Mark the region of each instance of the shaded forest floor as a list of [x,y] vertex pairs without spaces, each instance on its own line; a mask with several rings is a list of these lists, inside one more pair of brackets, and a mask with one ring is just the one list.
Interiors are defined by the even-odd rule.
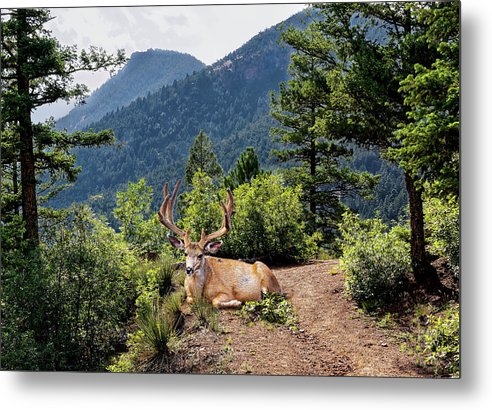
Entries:
[[[186,329],[172,364],[173,372],[184,373],[219,374],[296,375],[406,377],[433,377],[430,370],[416,365],[416,358],[400,350],[402,326],[382,326],[380,319],[364,314],[344,294],[344,274],[338,270],[338,260],[314,262],[298,266],[273,269],[275,274],[297,312],[299,321],[295,330],[262,322],[251,322],[241,317],[236,310],[222,310],[219,314],[220,331],[216,332],[203,328],[192,328],[193,318],[191,314],[186,316]],[[146,371],[166,371],[153,363]]]

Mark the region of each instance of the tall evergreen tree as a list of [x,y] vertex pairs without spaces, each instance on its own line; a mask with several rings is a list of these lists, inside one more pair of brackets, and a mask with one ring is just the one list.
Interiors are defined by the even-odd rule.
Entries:
[[330,110],[336,112],[343,107],[337,99],[337,88],[340,81],[335,72],[328,73],[320,60],[301,49],[305,34],[296,29],[289,29],[283,35],[283,40],[297,50],[292,56],[289,71],[292,78],[286,83],[281,84],[278,96],[272,94],[271,115],[282,125],[272,129],[272,133],[283,147],[273,152],[283,162],[289,161],[292,166],[286,173],[293,184],[302,186],[303,200],[308,210],[308,226],[311,232],[321,229],[327,241],[335,229],[344,208],[340,198],[357,194],[368,195],[378,179],[366,172],[360,174],[341,163],[350,158],[351,152],[340,143],[340,138],[334,126],[326,121],[321,128],[318,121],[322,116],[327,120],[326,112]]
[[242,184],[250,182],[256,176],[262,173],[258,157],[253,147],[249,147],[244,151],[242,152],[234,167],[224,179],[224,185],[229,189],[233,190]]
[[460,110],[459,31],[460,5],[458,1],[447,3],[437,3],[431,7],[416,10],[416,17],[428,27],[421,35],[421,40],[426,43],[430,52],[438,57],[428,67],[421,64],[415,65],[413,74],[409,74],[401,83],[400,91],[404,97],[404,102],[410,109],[407,113],[408,121],[400,125],[395,134],[401,145],[390,150],[389,154],[414,178],[421,187],[425,183],[431,195],[443,197],[450,195],[459,197],[459,138]]
[[213,150],[212,144],[209,138],[202,129],[201,130],[190,147],[188,160],[185,167],[185,182],[190,186],[192,185],[193,177],[196,172],[201,171],[213,179],[217,179],[223,176],[223,172],[222,168],[218,162],[216,155]]
[[34,247],[39,243],[38,224],[38,209],[37,184],[41,178],[40,173],[48,171],[54,182],[62,174],[71,182],[79,171],[74,166],[74,157],[69,152],[71,148],[78,146],[90,146],[111,142],[114,138],[111,132],[66,134],[54,131],[52,123],[40,124],[33,124],[31,114],[37,107],[63,99],[82,98],[88,91],[86,86],[73,83],[73,74],[79,71],[93,71],[123,63],[125,59],[123,52],[118,52],[117,56],[112,56],[99,49],[93,47],[78,54],[75,47],[63,47],[44,26],[53,18],[47,9],[14,9],[9,11],[2,10],[1,32],[2,31],[1,63],[2,95],[2,146],[9,147],[6,158],[2,158],[2,168],[11,170],[13,208],[18,208],[15,198],[18,194],[17,179],[20,174],[20,204],[22,208],[22,216],[25,226],[26,238]]
[[[414,73],[415,67],[431,67],[438,55],[435,49],[429,48],[424,35],[429,29],[429,23],[419,17],[421,12],[441,6],[436,3],[406,2],[384,3],[354,3],[322,4],[314,6],[319,10],[320,20],[314,23],[308,30],[300,34],[301,39],[295,44],[295,48],[316,59],[328,73],[338,73],[339,81],[336,96],[344,107],[334,110],[326,109],[320,117],[318,126],[332,128],[334,124],[339,136],[369,147],[378,147],[382,152],[402,148],[403,140],[395,137],[396,132],[410,122],[406,112],[411,111],[410,101],[400,89],[404,80]],[[409,202],[412,266],[415,278],[419,283],[436,282],[437,276],[426,256],[421,186],[418,180],[418,173],[408,167],[403,167]],[[441,3],[444,8],[452,3]],[[411,148],[405,153],[410,154]]]

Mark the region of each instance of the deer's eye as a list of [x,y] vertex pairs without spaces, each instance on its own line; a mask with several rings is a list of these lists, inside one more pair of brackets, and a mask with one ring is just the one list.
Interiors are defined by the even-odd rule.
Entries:
[[201,255],[198,255],[198,259],[202,259],[203,258],[203,254],[199,254]]

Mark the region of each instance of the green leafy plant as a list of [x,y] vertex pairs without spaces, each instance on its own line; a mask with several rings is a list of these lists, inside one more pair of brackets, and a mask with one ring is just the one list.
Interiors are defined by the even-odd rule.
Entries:
[[151,210],[152,198],[152,188],[147,185],[145,179],[143,178],[136,183],[129,183],[126,191],[116,193],[117,205],[113,212],[114,216],[120,224],[120,229],[126,241],[142,256],[161,253],[167,244],[166,233],[156,218],[155,212]]
[[191,306],[191,310],[195,317],[196,317],[198,326],[202,326],[216,332],[219,331],[219,326],[218,317],[219,313],[217,309],[213,307],[209,301],[204,298],[196,298]]
[[421,335],[420,340],[422,347],[422,353],[424,356],[424,363],[432,367],[436,375],[449,375],[453,377],[459,377],[460,373],[460,329],[459,306],[454,305],[438,314],[429,316],[429,323],[425,332]]
[[234,191],[235,205],[235,213],[233,217],[233,228],[229,235],[224,238],[223,253],[234,258],[260,258],[272,262],[297,262],[309,259],[316,255],[321,236],[318,232],[311,235],[306,234],[303,216],[303,208],[300,199],[300,188],[285,187],[281,176],[265,174],[253,178],[251,183],[241,185]]
[[411,270],[409,244],[402,239],[402,228],[398,227],[388,230],[387,226],[378,218],[362,220],[356,215],[348,212],[344,214],[342,223],[340,224],[342,257],[341,258],[341,266],[346,275],[345,284],[346,291],[360,304],[366,309],[370,310],[395,301],[401,294],[405,280],[405,274]]
[[175,339],[175,334],[174,330],[175,324],[174,318],[170,317],[167,311],[163,309],[157,298],[153,300],[146,300],[139,308],[137,315],[136,322],[143,334],[143,340],[153,349],[159,354],[168,355],[171,349],[171,344]]
[[254,321],[261,320],[269,323],[283,325],[288,327],[294,329],[297,323],[297,316],[294,307],[290,302],[286,300],[284,296],[278,293],[266,293],[260,301],[251,301],[244,303],[240,311],[240,315]]
[[441,256],[446,257],[455,275],[459,275],[460,255],[460,208],[457,198],[451,196],[444,200],[436,198],[430,198],[424,204],[425,222],[425,226],[428,233],[429,249],[431,253]]

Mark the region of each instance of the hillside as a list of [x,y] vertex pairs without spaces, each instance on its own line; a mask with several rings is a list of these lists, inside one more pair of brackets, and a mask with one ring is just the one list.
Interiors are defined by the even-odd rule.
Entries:
[[[128,180],[134,182],[144,176],[154,190],[154,206],[158,204],[163,182],[167,180],[173,181],[183,176],[189,148],[196,135],[202,130],[210,137],[220,163],[226,172],[232,167],[242,151],[249,146],[254,147],[264,167],[271,168],[280,166],[270,154],[274,145],[269,132],[275,121],[269,115],[270,93],[278,90],[279,84],[289,78],[288,67],[292,50],[279,42],[281,30],[291,25],[299,27],[306,24],[306,15],[300,12],[283,23],[261,32],[241,47],[210,66],[134,101],[127,107],[117,109],[89,126],[97,130],[113,128],[119,142],[117,146],[94,149],[83,149],[77,152],[78,163],[83,169],[75,185],[60,194],[51,204],[55,206],[67,206],[74,202],[84,201],[98,193],[98,200],[91,203],[94,208],[111,219],[111,212],[115,205],[115,192],[125,189]],[[385,163],[375,154],[354,147],[357,159],[353,165],[358,169],[384,173],[382,183],[374,201],[368,205],[363,200],[350,199],[349,205],[370,216],[388,200],[386,193],[388,189],[392,192],[391,197],[399,200],[390,204],[393,209],[388,213],[381,209],[383,219],[394,219],[405,205],[404,189],[401,176],[394,168]]]
[[[129,181],[134,181],[145,176],[156,192],[160,192],[164,179],[173,180],[182,175],[189,147],[201,128],[207,133],[213,142],[222,166],[227,170],[235,161],[240,152],[248,145],[260,146],[260,159],[265,163],[271,146],[269,132],[272,121],[269,117],[269,92],[278,89],[279,83],[286,80],[291,50],[278,44],[280,32],[278,25],[260,33],[238,49],[217,62],[144,98],[139,98],[128,106],[106,114],[101,120],[89,125],[96,130],[113,128],[120,143],[118,147],[80,150],[76,155],[83,170],[75,186],[61,194],[53,204],[64,207],[74,201],[82,201],[95,194],[103,193],[106,198],[93,204],[102,211],[111,210],[115,191],[122,188]],[[299,25],[303,15],[296,15],[287,20],[285,26],[292,24]]]
[[89,96],[82,105],[77,106],[68,114],[57,121],[57,128],[62,129],[66,128],[69,132],[82,129],[102,118],[105,114],[117,109],[128,105],[134,100],[156,91],[165,85],[171,84],[175,81],[203,68],[206,65],[191,55],[167,50],[150,49],[144,52],[134,52],[128,62],[115,76],[111,78]]

